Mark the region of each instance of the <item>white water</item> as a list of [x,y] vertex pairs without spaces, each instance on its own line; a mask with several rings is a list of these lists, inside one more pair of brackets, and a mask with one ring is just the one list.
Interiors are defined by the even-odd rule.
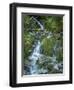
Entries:
[[[30,57],[29,58],[30,62],[31,61],[30,65],[31,63],[30,68],[30,72],[31,76],[33,74],[38,74],[39,70],[38,71],[37,64],[36,63],[38,59],[39,59],[41,55],[40,50],[42,42],[41,44],[39,40],[38,40],[36,45]],[[56,57],[54,56],[52,57],[51,58],[54,65],[56,61]],[[47,70],[42,69],[39,71],[46,72],[47,72]],[[47,37],[47,38],[50,37],[51,37],[51,35],[50,33]],[[54,68],[56,68],[55,66]]]
[[35,47],[33,52],[31,56],[30,55],[29,60],[31,60],[31,61],[30,74],[37,74],[38,71],[37,68],[36,62],[40,56],[40,48],[41,44],[40,41],[38,41],[36,47]]
[[44,26],[40,23],[41,22],[36,19],[37,18],[32,17],[37,23],[40,27],[41,30],[44,30]]

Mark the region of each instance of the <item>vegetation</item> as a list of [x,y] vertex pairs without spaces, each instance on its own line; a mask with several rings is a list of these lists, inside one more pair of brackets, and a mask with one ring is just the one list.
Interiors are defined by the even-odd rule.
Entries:
[[[31,72],[30,71],[31,60],[30,62],[29,57],[30,56],[31,56],[36,46],[38,40],[39,40],[41,44],[40,49],[40,56],[36,62],[38,74],[47,74],[58,73],[62,73],[63,71],[63,16],[44,16],[28,15],[24,15],[24,24],[23,22],[24,28],[24,58],[25,74],[31,74],[26,72]],[[28,71],[27,70],[28,67]]]

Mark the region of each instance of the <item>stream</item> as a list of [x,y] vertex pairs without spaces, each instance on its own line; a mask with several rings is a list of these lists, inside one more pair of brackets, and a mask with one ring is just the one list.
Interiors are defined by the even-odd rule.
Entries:
[[[41,43],[39,39],[36,41],[36,44],[30,56],[29,55],[30,65],[30,69],[29,67],[30,71],[29,69],[30,75],[37,74],[39,73],[39,71],[36,63],[37,61],[41,56],[40,50],[41,46],[42,43]],[[54,67],[53,68],[57,70],[59,70],[59,66],[62,66],[60,62],[58,65],[57,62],[55,54],[53,54],[53,56],[51,58],[52,62],[50,63],[53,64]],[[44,30],[44,26],[39,22],[41,21],[38,21],[35,17],[31,17],[33,18],[33,21],[34,19],[39,26],[40,28],[40,30]],[[47,37],[47,38],[51,38],[52,35],[50,31]],[[56,46],[54,44],[54,52],[56,50]]]
[[[38,70],[37,65],[36,63],[38,59],[40,56],[40,49],[41,43],[38,39],[37,42],[37,43],[30,57],[29,58],[30,62],[31,61],[30,69],[30,73],[31,75],[34,74],[38,74]],[[36,22],[39,26],[40,28],[40,30],[44,30],[44,26],[34,17],[32,17]]]
[[38,41],[36,47],[34,49],[32,54],[29,58],[29,60],[31,60],[30,73],[31,74],[37,74],[38,70],[37,67],[36,62],[40,56],[40,48],[41,44],[39,40]]

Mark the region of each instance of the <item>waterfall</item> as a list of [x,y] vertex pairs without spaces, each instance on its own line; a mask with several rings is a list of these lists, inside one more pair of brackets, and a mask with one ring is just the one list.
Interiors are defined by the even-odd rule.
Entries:
[[[36,63],[38,59],[40,56],[40,47],[41,45],[40,40],[37,40],[37,44],[34,49],[30,57],[29,58],[30,62],[31,61],[30,65],[31,63],[30,68],[30,74],[32,75],[33,74],[37,74],[38,72],[37,66]],[[40,30],[44,30],[44,26],[39,22],[41,21],[39,21],[34,17],[31,18],[34,19],[39,26],[40,28]]]
[[[28,58],[30,62],[29,71],[30,76],[31,75],[35,74],[39,74],[39,72],[37,64],[36,65],[37,59],[38,61],[41,57],[41,55],[44,56],[44,55],[40,53],[40,49],[42,44],[44,43],[40,42],[39,37],[39,33],[37,37],[39,38],[37,38],[38,40],[36,42],[34,49],[31,54]],[[50,58],[50,56],[45,56],[47,57],[51,59],[51,60],[50,64],[54,65],[53,66],[52,71],[54,69],[55,70],[59,70],[59,67],[61,68],[62,66],[62,63],[58,63],[56,58],[56,54],[55,54],[57,49],[56,46],[58,45],[54,45],[53,50],[53,54]],[[44,30],[44,28],[43,24],[40,24],[42,23],[33,16],[32,19],[39,25],[40,29],[40,30]],[[53,36],[51,32],[48,32],[46,38],[48,39],[52,37]],[[43,68],[39,71],[41,72],[41,71],[45,73],[49,71],[48,70]],[[60,68],[60,70],[61,72],[62,70]],[[47,58],[46,57],[46,59],[47,59]],[[52,65],[50,65],[50,66],[51,66]]]
[[40,27],[41,30],[44,30],[44,26],[39,22],[41,21],[39,21],[34,17],[32,17],[37,23]]
[[40,48],[41,44],[39,40],[38,40],[37,44],[33,51],[31,57],[30,55],[29,60],[31,60],[30,72],[31,76],[33,74],[37,74],[37,67],[36,62],[40,56]]

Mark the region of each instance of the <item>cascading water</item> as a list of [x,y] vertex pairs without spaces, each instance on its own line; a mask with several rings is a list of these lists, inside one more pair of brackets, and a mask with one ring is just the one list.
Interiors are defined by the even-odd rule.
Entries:
[[[41,55],[40,50],[42,43],[42,41],[41,43],[39,39],[38,39],[33,51],[29,57],[30,63],[30,69],[29,67],[30,70],[29,71],[30,75],[36,74],[40,73],[39,72],[36,62],[37,62],[38,59],[39,61],[39,57],[40,58],[42,54]],[[56,52],[56,46],[55,44],[53,48],[54,52],[52,57],[48,56],[50,59],[51,57],[51,64],[52,64],[54,69],[57,70],[59,69],[59,66],[62,67],[62,64],[61,63],[57,63],[55,52]],[[32,17],[33,21],[34,19],[39,26],[40,28],[40,30],[44,30],[44,26],[39,22],[41,21],[39,21],[34,17]],[[52,37],[52,33],[50,31],[47,36],[47,40],[48,39]],[[45,69],[41,70],[43,72],[47,72],[47,70],[43,70]]]
[[[30,68],[30,74],[32,75],[33,74],[37,74],[38,72],[37,66],[36,63],[38,59],[40,56],[40,47],[41,45],[40,40],[37,40],[37,44],[34,49],[30,57],[29,58],[30,62],[31,61],[30,65],[31,63]],[[40,30],[44,30],[44,26],[34,17],[32,17],[40,27]]]
[[41,21],[39,21],[34,17],[32,17],[37,23],[40,27],[40,30],[44,30],[44,26],[39,22]]
[[39,40],[38,41],[36,47],[35,46],[34,50],[32,54],[29,58],[30,61],[31,59],[31,61],[30,74],[37,74],[38,71],[37,68],[36,62],[40,56],[40,48],[41,44]]

